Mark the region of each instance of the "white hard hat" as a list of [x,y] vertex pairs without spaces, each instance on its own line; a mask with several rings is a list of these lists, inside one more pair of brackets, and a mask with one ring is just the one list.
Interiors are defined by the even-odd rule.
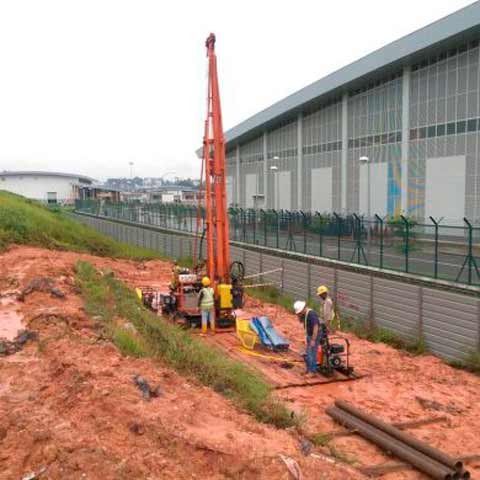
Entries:
[[293,307],[295,314],[300,314],[298,313],[302,312],[306,305],[306,302],[302,301],[296,301],[293,306]]

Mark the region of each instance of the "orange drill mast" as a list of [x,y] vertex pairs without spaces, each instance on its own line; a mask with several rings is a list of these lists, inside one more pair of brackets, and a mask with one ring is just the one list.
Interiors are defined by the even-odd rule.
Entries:
[[206,221],[207,257],[207,273],[215,287],[219,283],[230,283],[230,270],[229,231],[226,191],[225,152],[225,144],[222,121],[220,97],[217,69],[217,60],[215,52],[215,36],[212,32],[206,40],[208,66],[207,116],[205,122],[203,149],[205,172],[205,199]]

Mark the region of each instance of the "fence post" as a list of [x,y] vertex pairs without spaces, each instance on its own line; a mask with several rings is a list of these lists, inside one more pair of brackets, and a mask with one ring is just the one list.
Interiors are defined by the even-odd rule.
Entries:
[[480,300],[478,300],[477,303],[477,333],[477,351],[480,352]]
[[302,215],[303,229],[303,234],[304,254],[308,253],[307,252],[307,220],[306,213],[301,210],[300,213]]
[[[233,223],[233,240],[236,241],[238,236],[238,219],[237,221],[238,214],[238,210],[234,207],[232,207],[230,211],[231,211],[231,219]],[[201,230],[199,229],[197,228],[197,230]]]
[[247,236],[247,219],[248,211],[241,209],[242,213],[242,236],[243,242],[246,242]]
[[267,223],[266,212],[262,209],[260,209],[260,213],[261,213],[263,217],[264,227],[263,225],[264,233],[264,246],[267,246]]
[[468,284],[471,285],[472,281],[472,267],[474,268],[478,278],[480,278],[480,271],[477,264],[476,260],[473,254],[473,226],[465,216],[464,221],[468,228],[468,241],[467,254],[465,258],[464,262],[455,281],[459,281],[465,267],[468,263]]
[[322,219],[321,215],[317,210],[315,213],[315,217],[317,217],[318,215],[319,221],[318,225],[319,231],[319,256],[322,257],[323,255],[323,230]]
[[336,267],[334,267],[334,280],[333,278],[334,287],[333,285],[334,291],[334,302],[337,309],[338,307],[338,271]]
[[418,300],[418,340],[420,340],[424,337],[423,306],[423,287],[421,286],[419,287]]
[[337,221],[337,260],[340,260],[341,256],[340,247],[341,247],[340,228],[340,217],[336,212],[332,212],[335,217]]
[[384,247],[384,222],[382,218],[377,214],[375,214],[375,218],[376,218],[380,225],[380,242],[379,263],[379,268],[382,269],[383,267]]
[[409,224],[408,220],[402,215],[400,215],[401,218],[404,223],[405,231],[405,238],[404,242],[405,248],[405,272],[408,273],[409,271],[409,237],[410,233]]
[[277,210],[273,210],[276,216],[276,247],[278,250],[279,246],[279,238],[280,224],[279,213]]
[[284,291],[284,260],[282,257],[281,264],[281,292],[283,295]]
[[257,243],[256,240],[256,218],[257,220],[256,210],[254,209],[252,210],[253,220],[253,243],[254,245]]
[[439,230],[439,223],[431,216],[430,215],[430,219],[434,225],[435,233],[434,254],[434,279],[438,278],[438,252]]
[[311,264],[309,261],[307,264],[307,298],[309,302],[311,299]]
[[354,229],[353,234],[355,241],[356,246],[354,251],[352,255],[351,261],[352,261],[355,254],[355,249],[357,252],[357,263],[361,265],[361,251],[363,247],[361,244],[361,232],[362,226],[361,221],[357,214],[353,213],[354,220],[353,227]]
[[369,304],[370,302],[369,309],[369,323],[370,329],[373,329],[375,325],[375,319],[374,298],[374,277],[371,273],[370,276],[370,287]]

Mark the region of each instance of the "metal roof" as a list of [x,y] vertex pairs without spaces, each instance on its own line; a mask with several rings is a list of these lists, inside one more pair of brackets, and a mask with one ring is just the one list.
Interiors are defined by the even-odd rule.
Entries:
[[355,83],[364,82],[369,77],[386,73],[391,70],[411,63],[428,53],[444,48],[454,41],[467,40],[480,33],[480,0],[474,3],[387,45],[303,88],[258,113],[225,132],[226,142],[239,141],[259,132],[278,121],[278,117],[292,115],[301,110],[303,106],[323,96],[327,99],[331,95],[338,95],[352,88]]
[[96,182],[96,180],[90,177],[84,175],[59,172],[37,171],[0,171],[0,176],[4,177],[11,176],[53,176],[70,178],[74,178],[90,182]]

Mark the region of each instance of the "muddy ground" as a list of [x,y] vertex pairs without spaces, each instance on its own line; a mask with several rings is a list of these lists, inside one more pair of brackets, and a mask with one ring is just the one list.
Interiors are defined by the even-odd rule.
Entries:
[[[131,286],[156,285],[162,289],[170,279],[171,265],[160,261],[141,263],[24,247],[15,247],[0,256],[0,336],[12,340],[20,327],[36,331],[38,338],[29,341],[17,352],[0,358],[0,479],[20,479],[32,472],[44,472],[39,478],[105,479],[158,478],[293,478],[280,458],[283,454],[298,461],[305,478],[345,479],[362,477],[352,466],[372,465],[391,460],[369,443],[353,435],[335,439],[332,445],[354,465],[343,466],[302,454],[297,435],[260,424],[237,410],[230,402],[194,381],[181,377],[156,361],[122,357],[111,343],[103,338],[98,319],[87,317],[75,287],[73,265],[81,257],[101,268],[108,267]],[[408,431],[453,455],[480,453],[480,405],[477,400],[480,389],[480,377],[451,368],[431,355],[416,357],[381,344],[375,344],[347,335],[352,344],[352,364],[362,378],[351,382],[280,389],[277,393],[293,410],[307,414],[306,428],[312,433],[340,429],[324,412],[336,397],[351,401],[388,421],[415,420],[438,416],[446,417],[442,422]],[[274,385],[286,385],[296,379],[302,383],[301,364],[287,372],[276,362],[243,354],[232,331],[205,339],[224,348],[230,355],[256,365]],[[275,305],[266,305],[249,298],[243,312],[246,316],[262,313],[270,317],[279,331],[290,339],[295,352],[302,349],[302,330],[294,315]],[[66,297],[62,298],[47,291],[30,293],[23,302],[16,300],[20,291],[38,277],[49,277]],[[138,373],[160,388],[161,396],[145,401],[131,378]],[[383,476],[386,480],[426,478],[415,471],[404,470]],[[478,477],[480,463],[471,462],[469,466],[473,479]],[[317,453],[327,453],[330,449],[320,448]]]
[[[113,345],[103,337],[97,319],[87,317],[74,284],[74,264],[79,258],[90,261],[100,268],[108,267],[132,285],[150,281],[150,277],[165,277],[171,268],[164,263],[152,262],[146,265],[129,261],[118,261],[65,252],[53,252],[35,248],[16,247],[0,256],[0,327],[4,339],[12,340],[20,327],[36,331],[38,339],[29,341],[16,353],[0,357],[0,480],[29,478],[32,473],[43,479],[188,479],[192,478],[287,479],[292,478],[280,455],[297,460],[305,478],[341,479],[346,478],[361,478],[343,467],[302,455],[297,435],[257,423],[249,416],[240,412],[226,399],[194,381],[180,376],[170,369],[153,360],[122,357]],[[46,291],[36,291],[26,296],[24,302],[17,300],[18,294],[34,280],[48,276],[65,296],[61,298]],[[160,396],[146,401],[132,380],[137,373],[148,380],[152,386],[159,386]]]

